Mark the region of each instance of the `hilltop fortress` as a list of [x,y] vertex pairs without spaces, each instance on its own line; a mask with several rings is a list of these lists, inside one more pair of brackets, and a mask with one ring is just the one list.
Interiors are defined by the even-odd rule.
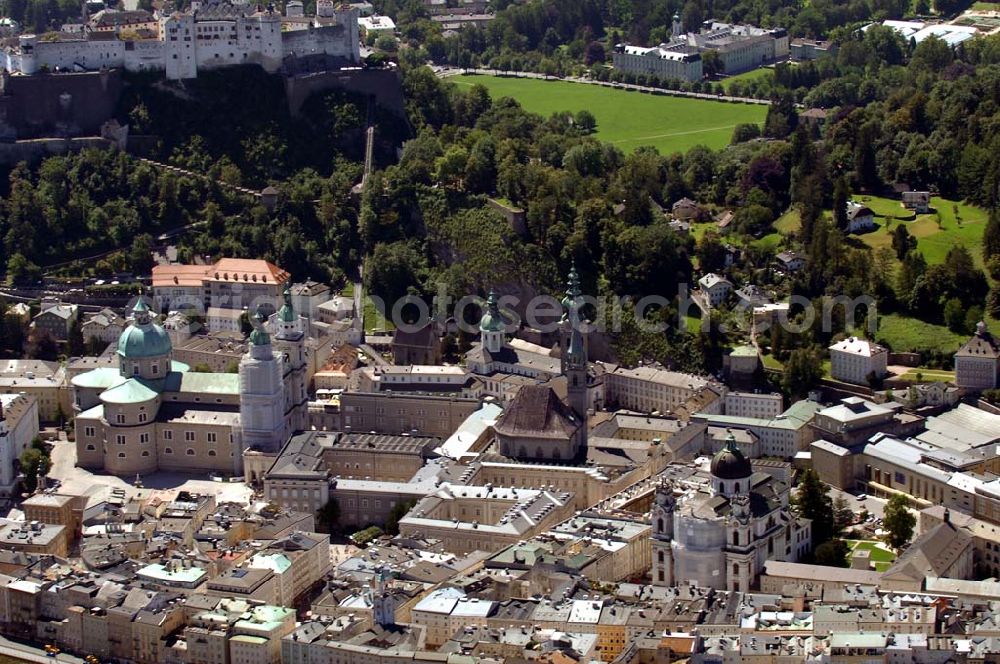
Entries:
[[331,0],[318,0],[315,16],[307,17],[302,14],[301,3],[290,3],[284,17],[273,8],[227,3],[195,4],[191,10],[180,12],[164,12],[138,29],[91,30],[80,35],[58,35],[52,39],[31,35],[20,35],[17,45],[0,52],[0,68],[14,74],[30,75],[53,71],[81,71],[120,68],[133,72],[162,71],[169,80],[197,78],[199,70],[244,64],[257,64],[270,73],[278,72],[288,60],[319,58],[349,66],[360,64],[358,11],[347,5],[336,7]]

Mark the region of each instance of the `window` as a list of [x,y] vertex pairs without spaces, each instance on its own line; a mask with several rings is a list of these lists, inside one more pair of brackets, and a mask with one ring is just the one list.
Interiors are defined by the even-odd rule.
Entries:
[[147,420],[147,414],[145,413],[139,413],[138,418],[138,422],[141,423],[145,423]]
[[172,440],[172,430],[164,430],[163,433],[163,439],[166,440]]
[[207,440],[209,443],[213,443],[217,442],[217,434],[214,432],[211,432],[207,433]]
[[125,415],[122,413],[118,413],[116,416],[116,423],[119,424],[125,424],[126,420]]
[[142,433],[139,438],[139,442],[142,444],[148,443],[149,441],[149,434],[147,433]]
[[195,440],[195,432],[191,431],[186,431],[184,432],[185,436],[185,440],[186,442],[190,442]]
[[93,444],[89,444],[86,446],[86,450],[89,451],[95,451],[96,448],[95,447]]
[[86,437],[94,437],[95,435],[95,428],[93,427],[88,426],[87,428],[86,426],[84,432]]
[[123,452],[119,452],[117,455],[117,457],[121,459],[125,459],[126,458],[126,454]]
[[119,445],[125,445],[126,443],[126,436],[120,434],[116,436],[116,443]]
[[142,458],[143,457],[149,457],[150,455],[149,451],[147,450],[146,450],[141,453]]
[[167,455],[172,455],[173,453],[172,449],[171,447],[168,447],[164,448],[164,454]]
[[189,456],[194,456],[195,454],[195,452],[192,448],[188,448],[185,453],[185,454]]
[[208,452],[208,456],[211,457],[215,457],[216,455],[216,451],[214,450],[209,450]]

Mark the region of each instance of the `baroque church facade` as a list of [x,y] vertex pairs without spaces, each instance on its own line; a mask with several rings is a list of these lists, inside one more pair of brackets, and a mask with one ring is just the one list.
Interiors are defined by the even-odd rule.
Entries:
[[122,476],[140,475],[165,470],[189,472],[202,471],[230,474],[242,474],[243,454],[249,449],[275,454],[294,431],[304,428],[307,417],[305,322],[292,308],[290,292],[285,291],[283,307],[266,322],[258,310],[247,353],[241,358],[238,374],[192,372],[187,365],[172,360],[172,346],[168,333],[154,319],[154,315],[141,296],[133,308],[131,321],[119,338],[116,353],[118,366],[95,369],[72,378],[78,465]]
[[715,589],[748,592],[759,576],[767,560],[797,561],[811,550],[811,522],[797,517],[789,509],[790,487],[767,473],[754,472],[749,461],[739,450],[731,433],[725,447],[713,456],[710,467],[710,480],[707,485],[682,490],[666,479],[656,487],[651,514],[652,581],[654,585],[671,586],[686,582]]

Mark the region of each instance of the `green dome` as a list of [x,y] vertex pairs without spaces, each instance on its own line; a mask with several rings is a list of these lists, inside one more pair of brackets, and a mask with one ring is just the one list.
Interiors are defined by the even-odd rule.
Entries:
[[163,328],[151,322],[141,326],[131,325],[125,329],[119,337],[117,351],[121,357],[134,359],[156,357],[170,354],[172,350],[172,345],[168,334]]
[[501,332],[506,330],[506,324],[500,312],[495,292],[490,291],[487,301],[487,311],[483,316],[480,323],[480,330],[484,332]]

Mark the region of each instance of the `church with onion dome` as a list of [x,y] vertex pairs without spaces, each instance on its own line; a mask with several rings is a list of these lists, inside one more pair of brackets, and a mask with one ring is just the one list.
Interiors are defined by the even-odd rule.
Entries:
[[267,320],[257,311],[247,353],[241,358],[238,373],[194,372],[186,365],[172,359],[172,342],[142,296],[132,308],[129,324],[119,337],[116,350],[117,366],[97,368],[72,378],[78,465],[125,477],[161,471],[206,472],[242,475],[244,454],[249,450],[268,454],[277,452],[292,432],[305,427],[307,399],[305,381],[306,354],[304,320],[292,307],[290,292],[285,290],[283,306]]
[[654,585],[671,586],[690,582],[702,587],[747,592],[754,586],[767,560],[796,562],[811,551],[811,521],[793,515],[789,505],[790,485],[768,472],[757,472],[738,448],[731,433],[722,449],[711,458],[708,478],[695,476],[681,483],[662,480],[656,489],[651,514],[652,581]]

